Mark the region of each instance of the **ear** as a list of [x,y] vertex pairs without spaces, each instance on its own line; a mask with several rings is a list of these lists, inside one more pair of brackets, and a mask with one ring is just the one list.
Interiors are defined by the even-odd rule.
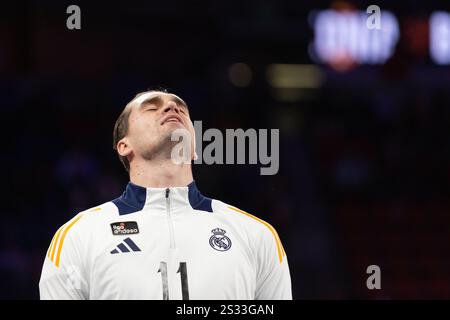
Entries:
[[117,151],[119,155],[125,157],[129,155],[131,153],[132,149],[127,138],[126,137],[119,140],[119,142],[117,144]]

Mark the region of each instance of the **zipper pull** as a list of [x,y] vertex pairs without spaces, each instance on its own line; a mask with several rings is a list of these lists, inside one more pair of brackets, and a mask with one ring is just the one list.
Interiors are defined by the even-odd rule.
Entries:
[[169,196],[170,189],[168,188],[166,188],[166,190],[165,197],[168,198]]

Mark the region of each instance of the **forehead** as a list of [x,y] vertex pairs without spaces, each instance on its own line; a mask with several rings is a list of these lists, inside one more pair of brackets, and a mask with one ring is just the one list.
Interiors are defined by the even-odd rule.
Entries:
[[131,101],[131,105],[132,104],[134,108],[138,108],[145,102],[151,99],[158,97],[162,99],[170,99],[182,102],[185,106],[186,104],[181,98],[176,95],[171,93],[167,93],[163,92],[154,91],[152,92],[148,92],[143,94]]

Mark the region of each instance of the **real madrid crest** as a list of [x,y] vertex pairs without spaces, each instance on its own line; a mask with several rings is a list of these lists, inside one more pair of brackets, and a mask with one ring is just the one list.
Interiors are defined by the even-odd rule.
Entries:
[[225,236],[226,231],[222,229],[218,228],[217,228],[210,231],[214,234],[210,237],[209,242],[211,246],[211,247],[218,251],[226,251],[230,249],[232,244],[232,243],[229,237]]

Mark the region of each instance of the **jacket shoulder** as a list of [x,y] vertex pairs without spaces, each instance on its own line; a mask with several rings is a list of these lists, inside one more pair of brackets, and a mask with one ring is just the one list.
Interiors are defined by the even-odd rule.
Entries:
[[106,217],[112,214],[115,214],[114,204],[109,202],[102,204],[77,213],[69,220],[61,226],[59,228],[55,233],[52,239],[46,255],[50,261],[58,267],[63,256],[67,256],[74,252],[75,248],[79,248],[83,243],[86,244],[89,242],[89,235],[94,228],[98,225],[97,221],[102,221]]
[[213,200],[213,212],[218,214],[228,221],[232,220],[245,228],[250,236],[256,243],[265,244],[271,244],[276,247],[279,259],[282,260],[283,256],[285,256],[285,252],[279,236],[275,228],[268,222],[256,216],[237,207],[218,200]]
[[274,229],[272,225],[255,215],[241,209],[233,205],[223,202],[219,200],[213,200],[212,206],[213,212],[224,216],[224,218],[232,219],[245,224],[252,229],[256,228],[259,232],[260,229],[267,229],[269,230]]
[[59,228],[57,232],[65,234],[69,233],[83,233],[88,231],[92,228],[94,228],[98,221],[102,221],[113,215],[117,215],[117,207],[111,202],[106,202],[104,203],[84,210],[77,213]]

